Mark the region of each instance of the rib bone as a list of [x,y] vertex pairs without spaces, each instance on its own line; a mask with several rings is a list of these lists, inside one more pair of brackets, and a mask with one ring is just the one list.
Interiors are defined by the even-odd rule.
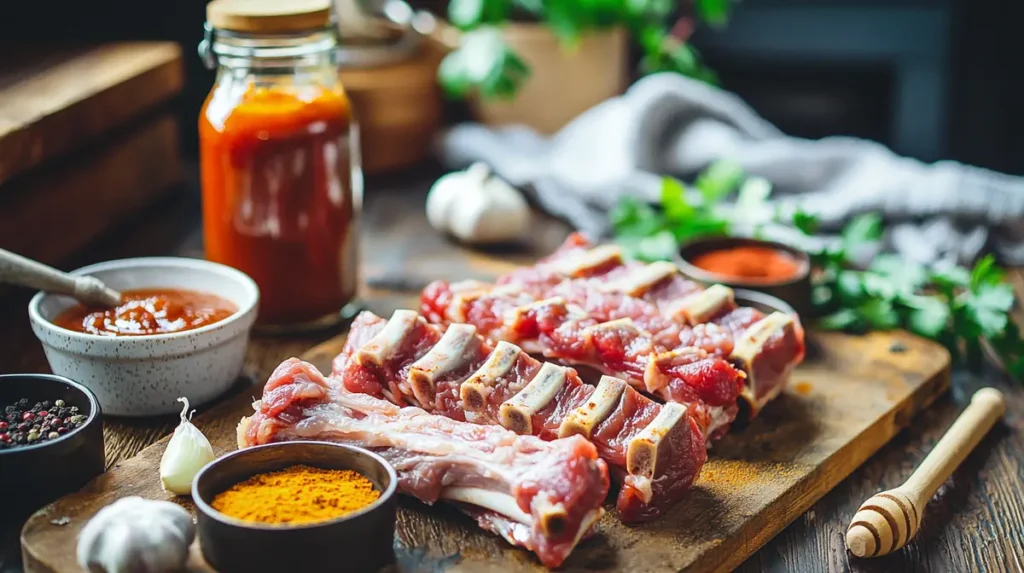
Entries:
[[425,355],[414,363],[410,368],[408,376],[413,393],[420,404],[429,404],[433,402],[435,394],[435,382],[438,377],[449,373],[465,365],[467,353],[475,350],[480,343],[474,326],[465,324],[453,324],[446,331],[438,343]]
[[439,498],[465,503],[489,509],[522,524],[529,525],[533,524],[533,518],[520,509],[514,498],[510,495],[480,488],[451,486],[442,489]]
[[642,295],[661,282],[677,273],[678,269],[673,264],[663,261],[658,261],[642,267],[614,281],[605,284],[599,287],[603,292],[623,292],[634,297]]
[[566,416],[559,429],[559,437],[565,437],[575,434],[579,434],[589,439],[595,427],[607,418],[611,411],[616,407],[621,396],[626,387],[626,383],[622,380],[611,376],[602,376],[599,383],[587,402]]
[[694,347],[683,347],[658,354],[651,354],[644,372],[644,383],[646,391],[650,393],[655,393],[669,384],[673,378],[662,373],[658,366],[662,363],[668,363],[680,361],[696,361],[706,358],[707,354],[704,350]]
[[734,292],[728,287],[721,285],[715,284],[700,292],[695,293],[683,299],[673,310],[673,314],[687,321],[690,325],[694,325],[706,322],[724,309],[734,305]]
[[737,339],[730,359],[745,371],[747,376],[747,384],[741,395],[755,413],[782,390],[783,385],[775,381],[759,379],[756,362],[765,358],[764,353],[766,344],[776,336],[795,326],[793,316],[780,312],[775,312],[758,321],[746,329],[742,336]]
[[497,379],[509,372],[515,364],[522,351],[519,347],[507,342],[501,341],[496,346],[484,364],[461,385],[460,394],[464,409],[471,412],[477,412],[485,410],[490,389]]
[[646,335],[643,331],[635,325],[634,321],[630,318],[621,318],[615,320],[599,323],[588,327],[583,330],[583,336],[588,337],[593,337],[596,333],[604,331],[625,331],[635,336],[640,335]]
[[540,370],[524,389],[512,398],[503,403],[500,408],[500,417],[502,425],[506,428],[520,434],[532,434],[532,416],[541,410],[552,401],[564,385],[566,380],[566,369],[550,363],[544,363]]
[[554,272],[570,276],[578,276],[585,274],[588,270],[601,267],[611,263],[622,261],[621,250],[618,246],[607,244],[583,251],[549,263],[548,268]]
[[414,329],[418,316],[416,312],[399,309],[394,312],[384,329],[359,350],[356,357],[360,364],[366,366],[370,365],[379,366],[386,360],[394,355],[398,350],[404,338]]
[[540,515],[540,526],[541,530],[545,535],[555,537],[563,535],[565,530],[568,517],[568,513],[563,503],[552,503],[546,499],[541,499],[535,503],[534,510]]
[[[583,318],[587,316],[578,307],[568,304],[564,297],[557,296],[520,305],[505,312],[504,319],[505,324],[516,324],[525,316],[534,311],[548,307],[553,307],[558,308],[563,307],[567,315],[566,319]],[[499,298],[501,293],[492,293],[492,298]],[[498,287],[493,290],[497,291]]]
[[672,403],[666,403],[656,418],[629,443],[626,456],[627,469],[628,473],[644,476],[649,478],[655,475],[657,471],[656,463],[658,446],[667,433],[675,426],[686,413],[686,409],[678,404]]
[[742,337],[737,340],[730,358],[747,363],[752,362],[753,358],[759,353],[766,342],[777,332],[793,324],[793,319],[790,315],[779,312],[775,312],[760,320],[748,328]]

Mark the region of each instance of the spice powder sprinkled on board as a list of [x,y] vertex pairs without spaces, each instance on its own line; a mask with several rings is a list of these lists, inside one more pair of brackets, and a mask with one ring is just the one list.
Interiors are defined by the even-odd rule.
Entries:
[[800,475],[796,467],[780,463],[754,463],[737,460],[713,459],[705,465],[698,479],[698,484],[714,489],[733,490],[744,488],[755,488],[766,482],[791,479]]
[[330,470],[301,465],[297,465],[278,471],[256,475],[233,486],[215,497],[211,505],[216,510],[228,516],[245,521],[273,524],[304,524],[332,520],[361,509],[371,504],[380,497],[380,493],[369,479],[354,470]]

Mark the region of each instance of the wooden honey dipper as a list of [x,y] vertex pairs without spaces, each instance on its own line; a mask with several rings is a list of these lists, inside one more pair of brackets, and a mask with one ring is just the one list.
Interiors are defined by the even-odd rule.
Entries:
[[888,554],[906,545],[918,531],[924,508],[934,494],[989,430],[1005,414],[1005,405],[1002,393],[994,388],[982,388],[973,395],[970,403],[906,482],[897,488],[876,494],[862,504],[852,521],[846,536],[847,549],[856,557],[875,557]]

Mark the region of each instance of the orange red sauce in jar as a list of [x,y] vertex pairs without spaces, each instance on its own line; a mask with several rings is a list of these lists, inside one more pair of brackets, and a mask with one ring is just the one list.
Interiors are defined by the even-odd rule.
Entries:
[[695,256],[688,261],[696,267],[724,278],[738,280],[779,281],[795,278],[801,273],[802,267],[801,262],[786,252],[774,248],[761,246],[739,246],[709,251]]
[[251,276],[260,288],[259,324],[266,325],[305,324],[339,312],[357,294],[357,221],[361,190],[354,190],[352,122],[348,99],[340,89],[314,85],[295,87],[274,84],[268,87],[247,87],[240,96],[220,96],[216,86],[202,109],[199,125],[205,249],[207,259],[237,268]]
[[185,290],[163,289],[141,289],[122,292],[122,303],[115,308],[99,309],[78,305],[61,313],[52,321],[58,326],[72,331],[103,336],[137,336],[174,333],[192,330],[222,321],[237,312],[237,307],[231,302],[211,294]]

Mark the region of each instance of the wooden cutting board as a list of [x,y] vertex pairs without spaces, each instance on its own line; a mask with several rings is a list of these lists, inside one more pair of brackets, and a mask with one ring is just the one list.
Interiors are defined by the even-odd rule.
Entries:
[[[636,527],[624,527],[610,511],[598,524],[596,535],[581,543],[563,566],[564,571],[625,571],[645,573],[728,571],[741,563],[867,459],[949,386],[949,356],[941,346],[900,331],[857,336],[810,332],[808,360],[797,369],[787,390],[744,430],[733,432],[715,444],[702,474],[691,495],[658,521]],[[24,563],[27,572],[77,573],[72,547],[81,528],[99,509],[118,498],[134,494],[153,499],[172,499],[159,487],[158,466],[167,438],[94,480],[80,492],[65,497],[36,513],[21,532]],[[471,520],[442,504],[434,508],[403,498],[397,527],[396,546],[400,571],[542,571],[532,555],[478,529]],[[196,418],[219,455],[235,449],[235,426],[240,418],[251,413],[251,395],[243,393]],[[303,357],[325,371],[344,343],[341,336],[312,349]],[[414,304],[413,300],[370,300],[371,309],[385,315],[396,307]],[[209,572],[194,543],[188,571]],[[338,565],[325,555],[325,568]],[[176,501],[192,509],[186,497]]]
[[70,151],[95,141],[97,137],[142,115],[174,97],[181,91],[184,82],[181,48],[173,42],[127,42],[88,47],[58,49],[35,46],[6,50],[0,64],[0,183]]

